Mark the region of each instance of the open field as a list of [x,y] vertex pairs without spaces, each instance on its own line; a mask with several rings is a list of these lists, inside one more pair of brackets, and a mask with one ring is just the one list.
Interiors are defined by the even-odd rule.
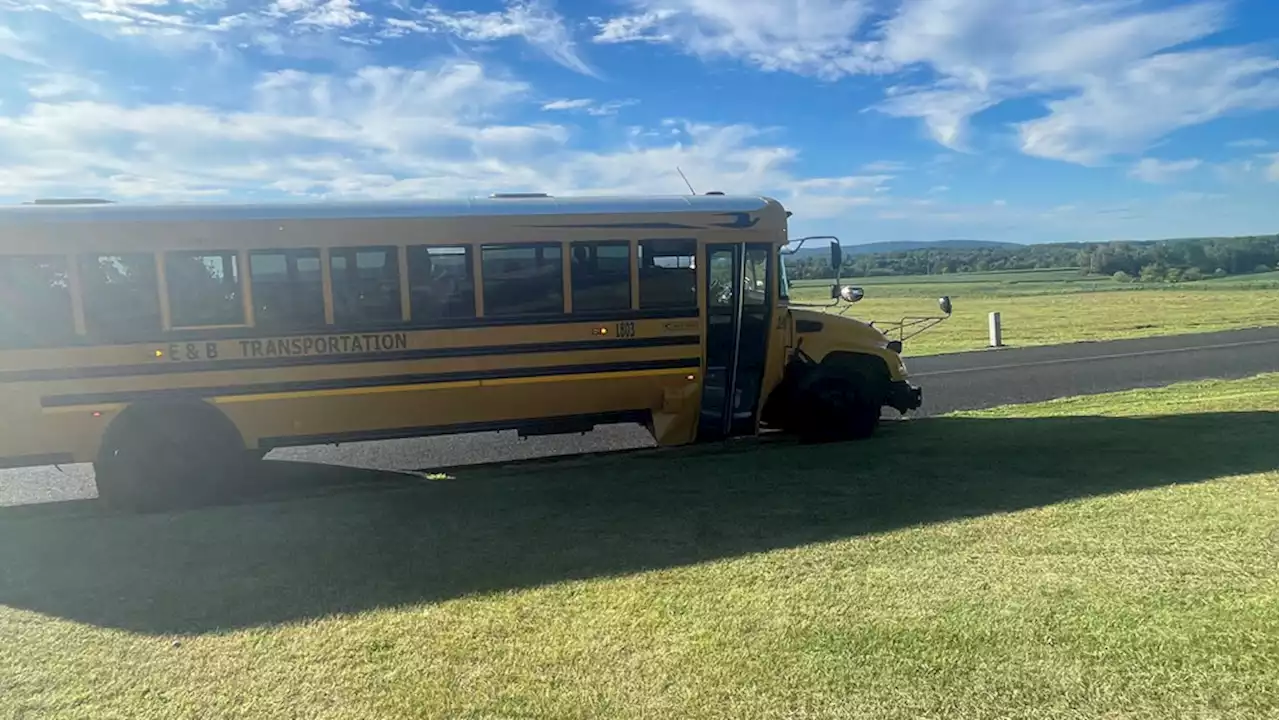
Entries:
[[[1236,276],[1170,285],[1122,284],[1106,278],[1084,277],[1071,268],[1046,270],[918,276],[855,278],[841,281],[865,288],[867,296],[848,311],[848,315],[880,324],[907,316],[936,315],[936,297],[950,294],[956,310],[950,319],[905,343],[906,356],[975,350],[988,346],[987,314],[998,310],[1002,315],[1005,344],[1012,347],[1189,333],[1277,325],[1277,273]],[[793,300],[801,302],[829,302],[829,281],[802,281],[792,292]]]
[[[1269,717],[1277,711],[1277,375],[1242,380],[1203,382],[897,423],[872,442],[800,448],[781,443],[637,459],[605,470],[597,459],[571,461],[517,474],[490,470],[438,480],[381,475],[380,490],[334,492],[306,499],[147,517],[101,516],[91,510],[0,512],[0,716],[49,718],[772,717]],[[282,469],[305,479],[326,469],[290,463]]]

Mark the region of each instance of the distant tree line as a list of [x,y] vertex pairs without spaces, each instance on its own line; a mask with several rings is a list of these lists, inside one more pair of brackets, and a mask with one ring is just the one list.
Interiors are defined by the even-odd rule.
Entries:
[[[915,275],[1074,267],[1087,274],[1111,276],[1119,281],[1170,282],[1265,271],[1277,269],[1279,235],[1217,238],[1194,238],[1161,241],[1011,245],[976,248],[934,248],[875,254],[846,254],[841,270],[842,277]],[[834,274],[825,253],[789,259],[786,263],[790,280],[832,278]]]

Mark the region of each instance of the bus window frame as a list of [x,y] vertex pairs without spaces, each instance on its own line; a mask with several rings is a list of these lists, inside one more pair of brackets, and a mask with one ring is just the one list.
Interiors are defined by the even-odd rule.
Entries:
[[476,266],[480,281],[477,285],[480,289],[482,294],[486,294],[484,265],[485,265],[485,250],[536,248],[553,248],[561,255],[555,263],[546,263],[551,266],[558,266],[560,305],[559,310],[552,310],[523,313],[506,312],[494,315],[487,301],[485,304],[483,318],[503,321],[525,318],[537,319],[563,317],[568,318],[573,317],[568,309],[568,301],[564,293],[565,277],[565,243],[558,241],[531,241],[522,242],[476,243],[472,245],[479,249],[479,261]]
[[24,259],[33,260],[39,258],[55,259],[61,263],[61,270],[66,283],[66,292],[69,315],[67,329],[71,332],[61,334],[56,338],[33,344],[12,345],[0,338],[0,351],[33,350],[63,347],[80,343],[84,335],[83,309],[80,305],[80,294],[78,286],[78,256],[74,254],[26,252],[0,254],[0,263],[13,259]]
[[[703,247],[707,245],[706,241],[693,236],[672,238],[656,237],[647,237],[639,238],[635,241],[634,262],[637,269],[636,308],[639,312],[670,311],[693,311],[701,314],[705,301],[699,289],[698,257]],[[676,256],[668,255],[664,257],[689,257],[689,266],[685,268],[677,267],[677,269],[687,269],[694,279],[693,294],[689,305],[680,305],[666,303],[644,307],[643,302],[644,295],[643,290],[644,279],[643,274],[644,263],[643,252],[646,243],[690,243],[691,253]]]
[[[465,242],[454,242],[450,243],[414,243],[402,245],[405,251],[405,271],[409,278],[407,289],[409,297],[409,326],[423,329],[469,327],[483,325],[483,317],[477,304],[477,294],[482,294],[483,290],[476,256],[480,244]],[[432,255],[431,251],[436,249],[451,251],[461,250],[462,252],[442,252],[437,255],[453,256],[462,255],[465,266],[465,276],[469,279],[471,299],[470,314],[456,317],[422,317],[413,311],[413,295],[410,251],[416,248],[424,248],[427,255]]]
[[[242,251],[230,249],[217,249],[207,250],[177,249],[159,252],[160,259],[158,270],[163,276],[161,284],[165,291],[164,301],[168,307],[165,313],[167,316],[166,331],[234,329],[252,327],[250,312],[251,308],[246,308],[245,298],[248,285],[247,270]],[[214,256],[231,257],[236,267],[237,283],[237,301],[240,307],[241,322],[235,323],[200,324],[180,324],[173,322],[173,288],[168,284],[169,259],[176,255],[199,256]]]
[[[329,276],[326,291],[329,296],[325,304],[333,307],[333,315],[328,324],[337,328],[361,330],[402,326],[406,324],[403,303],[404,288],[403,283],[404,272],[400,264],[402,251],[407,246],[400,244],[381,244],[377,245],[336,245],[327,247],[325,255],[326,263],[322,271]],[[394,309],[395,317],[381,318],[374,320],[362,320],[358,318],[339,318],[336,287],[339,282],[346,284],[350,279],[344,276],[340,281],[334,272],[333,263],[336,255],[345,262],[350,259],[350,267],[343,268],[342,275],[358,275],[358,257],[361,252],[382,252],[385,260],[396,264],[394,279],[397,285],[392,301],[387,304],[387,309]]]
[[[253,309],[254,327],[270,334],[281,334],[319,332],[328,331],[332,326],[332,304],[329,296],[327,267],[328,259],[328,247],[320,246],[279,247],[269,246],[247,249],[246,279],[255,303]],[[253,279],[253,256],[258,255],[283,255],[286,259],[285,277],[291,276],[289,269],[291,263],[296,266],[296,255],[306,254],[311,258],[310,251],[315,251],[315,258],[320,262],[319,269],[323,317],[321,321],[313,326],[279,326],[269,325],[264,327],[257,311],[257,299],[256,284]],[[290,279],[290,284],[296,282]]]
[[[123,252],[107,250],[89,250],[78,252],[74,256],[78,265],[77,279],[80,283],[80,301],[85,312],[85,341],[91,345],[114,345],[146,342],[153,338],[162,338],[170,331],[168,305],[164,282],[162,253],[154,251],[133,251]],[[131,256],[149,258],[145,264],[151,267],[153,286],[156,304],[155,308],[157,324],[135,333],[113,334],[94,327],[88,318],[88,309],[96,300],[89,297],[88,286],[84,277],[84,266],[89,260],[97,264],[103,258],[124,258]]]
[[[634,302],[636,294],[634,284],[637,257],[632,253],[630,240],[610,237],[609,239],[593,239],[569,241],[567,254],[569,271],[566,275],[569,290],[568,294],[571,305],[569,314],[575,316],[605,315],[630,312],[635,309]],[[627,288],[625,305],[621,307],[581,309],[573,296],[577,291],[574,281],[576,274],[571,270],[575,265],[573,261],[573,251],[576,246],[589,246],[595,248],[602,246],[620,248],[624,251],[622,259],[627,263],[626,278]]]

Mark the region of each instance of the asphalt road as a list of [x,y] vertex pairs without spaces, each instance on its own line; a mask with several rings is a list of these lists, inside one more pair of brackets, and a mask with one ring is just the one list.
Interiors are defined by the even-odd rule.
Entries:
[[1167,385],[1176,382],[1213,378],[1230,379],[1277,371],[1280,332],[1275,327],[1244,330],[1026,348],[1009,348],[925,357],[907,361],[914,382],[924,388],[924,405],[916,414],[924,415],[1040,401],[1063,397]]
[[[1249,330],[1028,348],[1009,348],[907,359],[914,382],[924,388],[924,406],[912,416],[925,416],[963,410],[1144,387],[1155,387],[1181,381],[1211,378],[1237,378],[1277,370],[1279,335],[1276,327]],[[478,434],[275,450],[267,457],[382,469],[416,469],[652,446],[652,439],[638,426],[607,426],[584,435],[550,436],[520,439],[512,432]],[[0,470],[0,506],[89,498],[96,496],[89,465]]]

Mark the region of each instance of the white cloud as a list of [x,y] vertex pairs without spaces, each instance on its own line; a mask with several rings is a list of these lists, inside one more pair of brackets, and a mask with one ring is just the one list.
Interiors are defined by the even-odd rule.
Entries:
[[292,22],[326,28],[348,28],[369,20],[371,16],[358,7],[356,0],[275,0],[267,9],[268,14],[283,17]]
[[1050,115],[1018,125],[1022,149],[1027,154],[1094,165],[1109,155],[1138,152],[1177,128],[1195,125],[1239,111],[1267,109],[1277,104],[1276,59],[1253,55],[1236,48],[1217,48],[1164,54],[1134,62],[1108,80],[1088,85],[1076,96],[1049,103]]
[[905,163],[900,161],[886,160],[880,160],[867,163],[861,166],[861,171],[869,173],[896,173],[906,171],[909,166]]
[[1143,158],[1134,165],[1129,171],[1130,176],[1149,183],[1163,183],[1168,182],[1178,176],[1196,168],[1202,164],[1201,160],[1194,158],[1172,161],[1164,161],[1154,158]]
[[555,111],[582,112],[588,115],[600,117],[616,115],[622,108],[634,105],[639,102],[631,99],[600,102],[590,99],[579,98],[575,99],[560,99],[547,102],[540,107],[545,111]]
[[604,102],[586,109],[587,114],[599,117],[616,115],[623,108],[632,106],[638,104],[638,100],[630,99],[623,99]]
[[670,43],[691,54],[705,59],[728,58],[741,60],[767,71],[785,71],[830,78],[871,69],[864,43],[854,37],[868,15],[870,4],[859,0],[635,0],[635,13],[605,20],[596,18],[597,33],[593,42],[606,44],[632,42]]
[[101,89],[97,83],[85,77],[64,73],[40,73],[30,77],[26,90],[31,97],[42,100],[75,96],[93,96],[99,94]]
[[586,109],[594,105],[595,101],[588,98],[582,99],[560,99],[547,102],[542,105],[541,109],[549,111],[560,111]]
[[566,26],[563,17],[553,9],[548,0],[511,0],[503,10],[490,12],[463,11],[448,12],[432,4],[426,4],[411,10],[415,19],[408,20],[388,18],[386,34],[397,36],[410,32],[427,33],[445,33],[470,42],[488,42],[511,38],[522,38],[556,62],[569,69],[588,76],[596,76],[596,72],[579,54],[571,33]]
[[923,119],[928,132],[932,139],[941,145],[950,149],[960,151],[966,150],[970,117],[996,104],[997,100],[984,91],[974,90],[949,83],[943,83],[931,89],[889,87],[887,92],[888,98],[876,107],[880,112],[897,117],[917,117]]
[[1258,148],[1262,148],[1270,146],[1273,142],[1260,138],[1249,138],[1245,139],[1234,140],[1227,143],[1227,147],[1234,148],[1243,148],[1247,149]]
[[1116,154],[1139,152],[1167,133],[1239,110],[1273,107],[1276,102],[1273,56],[1257,48],[1221,48],[1170,52],[1160,52],[1222,29],[1224,13],[1218,4],[1203,2],[1144,11],[1135,3],[1121,0],[1080,3],[1064,0],[907,0],[898,14],[886,24],[883,51],[886,58],[902,66],[926,65],[941,77],[937,84],[897,93],[878,107],[889,115],[922,117],[936,141],[951,148],[963,147],[969,117],[1010,98],[1048,94],[1064,96],[1049,102],[1047,116],[1016,125],[1025,154],[1090,165]]
[[787,208],[809,220],[825,220],[842,216],[857,208],[872,205],[880,205],[889,201],[878,191],[887,190],[887,183],[893,178],[888,175],[863,175],[857,176],[811,178],[797,181],[791,184],[788,195],[782,199]]
[[[65,29],[73,29],[76,34],[90,32],[112,41],[128,41],[134,49],[180,55],[199,50],[225,53],[238,45],[281,44],[280,33],[269,30],[274,23],[286,27],[318,29],[313,25],[295,24],[302,16],[286,16],[268,6],[247,11],[231,12],[227,7],[229,0],[167,0],[163,2],[148,0],[42,0],[39,5],[32,4],[24,9],[39,8],[40,22],[49,27],[56,21]],[[68,54],[58,45],[57,31],[43,40],[49,56],[65,58]]]
[[[1265,178],[1272,183],[1277,182],[1280,177],[1280,154],[1275,153],[1271,153],[1269,157],[1271,162],[1265,166],[1263,173]],[[1262,159],[1268,158],[1263,154]]]
[[22,63],[40,66],[46,65],[44,58],[30,48],[28,43],[10,28],[4,25],[0,25],[0,58],[6,58]]
[[906,0],[884,28],[883,55],[899,65],[923,64],[974,89],[990,90],[1009,80],[1053,85],[1074,84],[1109,71],[1118,62],[1125,62],[1213,32],[1222,25],[1220,9],[1214,4],[1197,3],[1148,12],[1137,12],[1138,4],[1125,0],[1097,0],[1085,3],[1066,0]]
[[702,59],[728,58],[766,70],[778,70],[830,79],[856,74],[895,74],[910,81],[893,85],[875,109],[891,116],[921,119],[930,137],[948,149],[969,149],[972,117],[1015,98],[1049,98],[1046,115],[1015,126],[1024,154],[1090,165],[1118,154],[1138,153],[1170,132],[1236,112],[1276,107],[1275,57],[1273,48],[1221,46],[1195,50],[1176,49],[1224,29],[1229,14],[1218,0],[1203,0],[1173,5],[1120,0],[903,0],[886,9],[883,22],[868,22],[871,5],[867,0],[631,0],[631,13],[595,21],[597,43],[643,42],[669,44]]
[[597,26],[598,32],[593,38],[593,42],[604,44],[635,42],[665,43],[674,41],[674,37],[661,32],[660,26],[675,17],[677,13],[673,10],[663,9],[638,14],[605,19],[594,17],[590,19]]
[[176,0],[172,2],[155,0],[52,0],[51,9],[64,9],[85,20],[115,25],[117,32],[142,32],[148,30],[167,29],[174,32],[184,29],[194,30],[202,26],[199,18],[204,11],[220,7],[221,3],[211,3],[200,0]]
[[430,71],[371,66],[347,75],[322,75],[291,70],[263,74],[249,90],[245,109],[235,111],[191,104],[124,105],[100,101],[51,98],[30,104],[21,114],[0,118],[0,196],[16,199],[66,194],[91,194],[117,198],[180,199],[210,195],[279,193],[332,197],[444,197],[507,190],[539,190],[562,194],[578,192],[683,194],[677,166],[702,190],[772,193],[815,217],[827,217],[864,202],[887,181],[888,175],[797,180],[792,171],[798,152],[776,143],[773,130],[746,125],[719,125],[672,119],[661,126],[662,132],[630,131],[593,150],[575,147],[573,128],[551,123],[508,123],[503,120],[529,104],[530,89],[525,83],[493,76],[477,63],[450,62]]
[[[40,188],[132,194],[143,188],[170,188],[178,196],[211,188],[281,187],[277,184],[292,179],[296,188],[299,174],[319,187],[351,187],[351,180],[372,173],[398,177],[427,173],[440,181],[442,191],[460,173],[490,174],[484,167],[486,158],[516,160],[565,143],[568,130],[553,124],[506,125],[493,116],[528,93],[526,84],[491,77],[475,63],[453,63],[431,71],[370,66],[343,78],[288,71],[267,74],[255,85],[249,110],[223,111],[196,105],[171,104],[126,106],[94,101],[36,102],[16,117],[0,117],[0,164],[9,168],[9,186],[0,187],[0,195],[28,195]],[[323,177],[322,168],[306,165],[316,157],[345,157],[344,165],[324,167],[351,175]],[[21,183],[13,168],[42,168]],[[123,182],[120,178],[165,178],[165,183]]]

